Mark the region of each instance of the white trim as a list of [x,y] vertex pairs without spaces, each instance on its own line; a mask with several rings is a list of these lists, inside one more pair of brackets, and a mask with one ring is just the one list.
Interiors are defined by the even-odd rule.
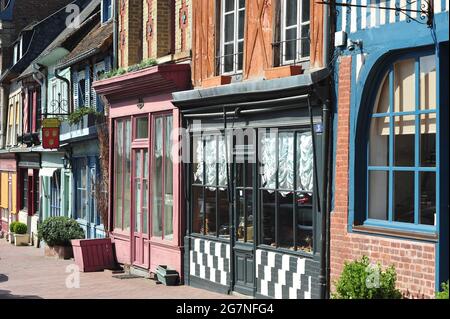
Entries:
[[59,169],[57,168],[50,168],[44,167],[39,170],[39,176],[44,177],[52,177],[54,173]]

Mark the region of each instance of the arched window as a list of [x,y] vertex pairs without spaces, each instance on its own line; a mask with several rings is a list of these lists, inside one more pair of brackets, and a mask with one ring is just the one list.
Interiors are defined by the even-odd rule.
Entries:
[[423,55],[399,60],[391,65],[380,85],[374,104],[370,122],[367,164],[367,224],[373,223],[378,225],[387,223],[408,228],[412,226],[432,229],[436,226],[438,206],[436,200],[438,167],[436,154],[438,142],[437,118],[439,105],[437,105],[436,60],[434,55]]

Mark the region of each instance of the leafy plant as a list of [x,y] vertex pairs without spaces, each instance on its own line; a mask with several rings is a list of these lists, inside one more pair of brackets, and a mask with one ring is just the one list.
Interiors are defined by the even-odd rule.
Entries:
[[73,239],[84,239],[85,237],[84,231],[81,227],[76,220],[62,216],[57,217],[51,217],[45,220],[38,228],[38,236],[45,241],[47,245],[52,246],[70,246]]
[[68,121],[70,125],[75,125],[81,122],[84,116],[92,114],[92,115],[99,116],[99,112],[97,112],[94,108],[90,107],[79,107],[68,116]]
[[154,59],[148,59],[144,60],[138,64],[132,65],[127,68],[128,69],[120,68],[107,72],[103,73],[100,77],[100,80],[108,79],[111,78],[125,74],[129,72],[133,72],[157,65],[157,61]]
[[336,284],[336,292],[331,296],[335,299],[401,299],[402,295],[400,291],[396,289],[396,283],[397,277],[395,267],[391,266],[383,270],[380,264],[371,264],[369,258],[364,255],[361,259],[349,263],[345,263],[343,271],[339,279]]
[[442,286],[442,291],[436,293],[436,299],[449,299],[449,281],[442,283],[441,288]]
[[14,221],[10,223],[9,228],[10,232],[13,233],[14,233],[14,229],[16,224],[19,222],[16,221]]
[[14,226],[14,233],[17,234],[21,235],[26,234],[28,229],[27,230],[27,225],[23,223],[19,222],[17,222]]

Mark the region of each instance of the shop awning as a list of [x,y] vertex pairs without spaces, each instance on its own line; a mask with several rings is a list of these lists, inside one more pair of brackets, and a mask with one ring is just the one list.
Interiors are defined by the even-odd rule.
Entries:
[[50,177],[52,177],[55,171],[59,169],[57,168],[41,168],[39,172],[39,176]]

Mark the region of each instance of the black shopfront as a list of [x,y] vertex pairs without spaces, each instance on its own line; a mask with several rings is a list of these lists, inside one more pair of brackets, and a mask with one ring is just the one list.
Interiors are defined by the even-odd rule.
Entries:
[[327,99],[328,72],[324,71],[282,79],[233,84],[216,88],[187,91],[174,94],[174,104],[182,110],[184,127],[183,150],[186,211],[185,260],[184,267],[186,284],[226,293],[236,292],[257,297],[280,298],[318,298],[320,294],[319,277],[321,273],[322,227],[322,211],[320,207],[328,183],[324,183],[324,130],[323,107]]

